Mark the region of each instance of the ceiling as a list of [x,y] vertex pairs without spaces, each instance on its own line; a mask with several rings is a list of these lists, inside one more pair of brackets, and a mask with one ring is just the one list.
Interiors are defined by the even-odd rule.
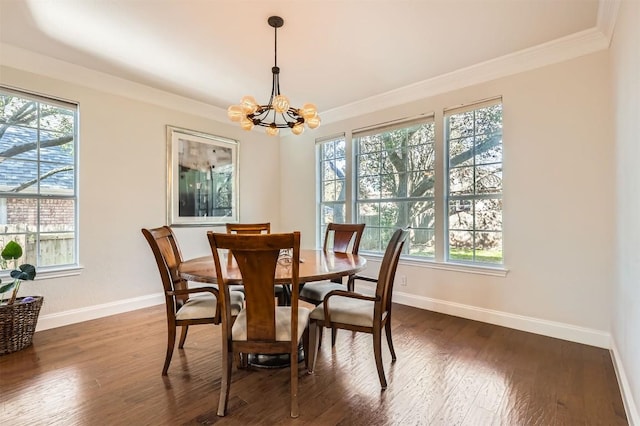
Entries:
[[296,1],[182,0],[0,0],[0,42],[119,77],[225,109],[246,94],[254,95],[259,103],[266,103],[271,90],[271,70],[274,60],[274,30],[267,23],[268,16],[279,15],[284,19],[284,26],[278,30],[278,61],[282,93],[289,96],[294,107],[306,102],[314,102],[322,112],[376,96],[596,27],[598,19],[599,0],[300,0]]

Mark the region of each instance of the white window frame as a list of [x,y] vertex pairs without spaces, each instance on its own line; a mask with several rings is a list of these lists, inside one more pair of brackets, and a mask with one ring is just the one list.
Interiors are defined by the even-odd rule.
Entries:
[[[42,230],[39,225],[41,221],[41,209],[36,207],[36,229],[28,232],[36,237],[36,259],[28,261],[36,266],[38,273],[38,279],[74,275],[78,273],[81,268],[79,262],[79,202],[78,189],[79,113],[79,103],[0,85],[0,94],[5,95],[11,95],[36,102],[39,110],[41,104],[52,105],[71,110],[73,114],[73,189],[72,194],[58,194],[42,193],[40,189],[40,181],[36,182],[37,189],[36,193],[0,192],[0,198],[28,199],[36,200],[38,207],[41,200],[71,200],[73,204],[73,230],[64,232],[73,234],[73,259],[68,263],[53,265],[41,265],[40,246]],[[36,130],[38,147],[37,152],[37,175],[41,177],[40,167],[43,162],[39,145],[40,140],[41,125],[39,121],[36,126],[25,126]],[[10,233],[1,233],[0,236],[6,241],[10,240],[12,235],[20,235],[24,232]],[[0,274],[4,276],[9,273],[7,269]]]

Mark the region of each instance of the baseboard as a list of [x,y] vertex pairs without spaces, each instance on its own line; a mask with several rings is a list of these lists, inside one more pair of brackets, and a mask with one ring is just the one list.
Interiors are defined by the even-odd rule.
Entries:
[[[464,318],[483,322],[570,341],[608,349],[610,348],[610,334],[602,331],[568,324],[519,315],[452,302],[435,299],[402,292],[394,289],[393,301],[400,304]],[[358,287],[369,287],[369,291],[372,292],[373,286],[367,283],[358,283]]]
[[99,318],[157,305],[164,303],[164,297],[162,293],[158,293],[104,304],[90,306],[62,312],[40,316],[36,328],[36,332]]
[[634,401],[630,386],[624,367],[623,363],[619,356],[619,352],[614,339],[612,339],[610,351],[614,368],[621,392],[622,397],[628,422],[630,426],[640,426],[640,415]]

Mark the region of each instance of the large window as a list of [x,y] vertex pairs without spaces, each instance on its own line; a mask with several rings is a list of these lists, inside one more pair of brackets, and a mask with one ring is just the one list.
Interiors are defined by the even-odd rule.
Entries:
[[319,175],[318,179],[319,185],[319,213],[320,223],[319,236],[324,236],[327,223],[345,223],[347,215],[345,203],[346,197],[346,170],[345,137],[343,135],[318,141]]
[[4,246],[9,240],[17,240],[25,250],[20,262],[32,264],[39,268],[73,266],[78,265],[77,240],[77,187],[76,183],[77,141],[77,105],[0,87],[0,246]]
[[434,182],[435,163],[434,146],[435,137],[433,117],[419,122],[408,123],[398,126],[353,134],[356,163],[356,176],[355,221],[366,224],[360,250],[368,251],[383,252],[394,231],[399,227],[411,226],[412,230],[409,240],[405,245],[405,253],[420,256],[433,257],[435,244],[434,235]]
[[367,224],[359,249],[364,252],[382,254],[395,228],[410,226],[410,234],[402,256],[433,261],[493,266],[503,264],[502,233],[502,104],[499,98],[458,108],[444,109],[443,113],[354,132],[349,136],[319,141],[318,157],[319,177],[319,236],[329,222],[350,222]]
[[502,103],[492,102],[484,105],[477,105],[464,109],[451,110],[445,114],[448,167],[447,204],[447,232],[448,240],[447,260],[468,261],[484,263],[502,263]]

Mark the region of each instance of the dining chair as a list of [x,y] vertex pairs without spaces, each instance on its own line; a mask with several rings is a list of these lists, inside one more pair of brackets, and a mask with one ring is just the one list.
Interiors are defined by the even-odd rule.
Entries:
[[395,275],[400,255],[409,230],[398,229],[393,234],[386,248],[377,279],[359,275],[354,275],[354,280],[362,280],[376,283],[375,296],[369,296],[353,291],[333,290],[324,297],[323,303],[317,306],[311,313],[310,326],[310,354],[311,358],[308,362],[310,371],[314,370],[317,357],[319,342],[319,327],[336,328],[368,333],[373,335],[373,351],[381,388],[386,390],[387,384],[383,368],[381,351],[382,329],[384,328],[388,345],[392,356],[392,362],[396,362],[396,355],[392,344],[391,325],[392,294]]
[[[325,234],[323,246],[324,251],[332,250],[333,252],[358,254],[360,242],[365,228],[365,224],[352,224],[328,223]],[[301,287],[300,294],[300,300],[317,305],[323,302],[325,295],[334,290],[345,290],[354,291],[353,274],[347,277],[347,286],[344,285],[342,278],[306,283]],[[332,329],[332,347],[335,343],[337,334],[336,329]],[[320,340],[322,336],[322,329],[320,329]]]
[[[221,389],[217,415],[225,416],[230,391],[233,353],[286,354],[290,356],[290,417],[297,417],[299,413],[298,402],[298,348],[302,338],[306,361],[308,357],[308,324],[310,309],[298,306],[298,298],[300,250],[300,232],[282,234],[238,235],[207,232],[213,255],[222,303],[222,321],[223,357]],[[222,254],[223,250],[229,250],[233,255],[238,266],[245,289],[246,301],[235,322],[231,321],[232,312],[229,305],[229,289],[228,280],[221,265],[224,260]],[[275,301],[274,290],[278,265],[280,282],[290,282],[294,289],[290,306],[278,306]],[[291,250],[291,257],[280,257],[281,250]]]
[[[178,347],[183,350],[189,326],[199,324],[221,324],[221,302],[218,296],[218,289],[210,286],[189,288],[188,282],[180,277],[179,268],[182,261],[181,252],[174,234],[171,228],[166,225],[158,228],[150,229],[143,228],[141,231],[149,244],[154,255],[163,286],[165,301],[168,336],[165,361],[161,375],[166,376],[171,361],[176,339],[176,328],[182,326],[181,335]],[[231,318],[238,315],[244,303],[244,293],[234,291],[228,296]]]

